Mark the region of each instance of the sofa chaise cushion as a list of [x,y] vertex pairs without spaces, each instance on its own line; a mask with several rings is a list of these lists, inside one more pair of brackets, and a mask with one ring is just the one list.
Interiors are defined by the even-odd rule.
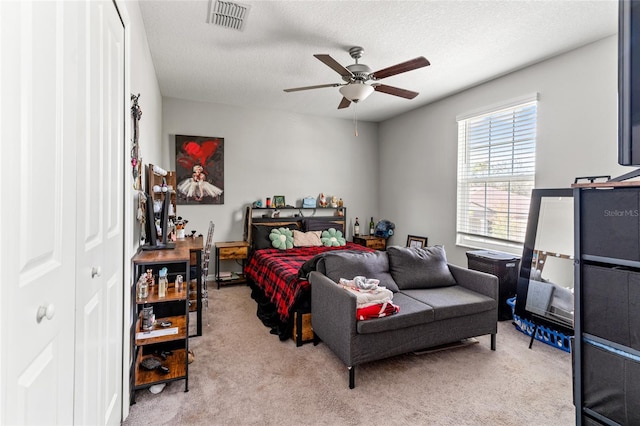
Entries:
[[432,307],[401,293],[394,293],[392,304],[399,306],[399,312],[389,316],[372,320],[358,321],[356,327],[359,334],[375,333],[403,328],[423,324],[434,321],[434,310]]
[[434,246],[423,248],[390,246],[387,251],[389,262],[390,273],[400,290],[452,286],[457,284],[448,268],[446,256],[443,246]]
[[467,289],[459,285],[445,287],[424,289],[417,289],[403,290],[403,294],[420,302],[427,304],[433,308],[434,316],[436,321],[479,313],[496,309],[497,305],[496,300],[491,298]]

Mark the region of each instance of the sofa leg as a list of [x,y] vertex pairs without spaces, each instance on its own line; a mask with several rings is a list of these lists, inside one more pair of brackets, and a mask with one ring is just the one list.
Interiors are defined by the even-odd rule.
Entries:
[[318,335],[314,332],[313,333],[313,345],[316,346],[321,342],[321,340]]
[[349,388],[352,389],[355,387],[355,370],[354,366],[350,366],[348,367],[349,373]]
[[496,349],[496,334],[491,334],[491,350],[495,351]]

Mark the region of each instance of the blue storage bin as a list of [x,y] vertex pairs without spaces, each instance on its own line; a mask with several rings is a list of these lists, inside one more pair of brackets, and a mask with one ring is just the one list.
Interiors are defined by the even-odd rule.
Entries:
[[[571,336],[567,336],[562,333],[539,324],[536,331],[535,339],[566,352],[571,352],[570,345],[570,340]],[[536,326],[529,320],[522,318],[515,314],[515,305],[516,297],[511,297],[513,298],[507,299],[507,303],[511,308],[513,315],[513,320],[518,330],[531,337]]]

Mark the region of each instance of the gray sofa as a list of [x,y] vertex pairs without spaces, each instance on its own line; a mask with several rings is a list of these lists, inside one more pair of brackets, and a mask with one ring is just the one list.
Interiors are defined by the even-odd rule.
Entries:
[[[363,363],[487,334],[491,334],[491,350],[495,350],[496,342],[498,302],[498,279],[492,275],[447,264],[444,248],[436,246],[421,249],[390,246],[386,252],[330,252],[317,262],[316,270],[309,275],[312,290],[311,305],[311,317],[315,343],[324,342],[349,369],[349,388],[355,387],[355,366]],[[357,321],[355,296],[338,285],[340,278],[352,279],[356,276],[379,279],[381,285],[394,292],[392,303],[400,307],[399,312],[386,317]]]

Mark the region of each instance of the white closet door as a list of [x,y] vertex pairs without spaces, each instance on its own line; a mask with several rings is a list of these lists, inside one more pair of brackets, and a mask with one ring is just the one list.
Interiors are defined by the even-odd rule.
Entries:
[[81,67],[78,84],[87,89],[79,105],[78,123],[79,141],[77,148],[77,233],[76,342],[75,423],[80,424],[120,424],[122,396],[123,264],[123,199],[125,98],[124,89],[124,28],[116,9],[111,1],[90,1],[84,3],[79,60]]
[[74,46],[76,42],[77,17],[75,5],[64,2],[0,2],[0,144],[0,174],[2,185],[0,201],[0,334],[0,397],[0,424],[69,424],[73,422],[75,262],[76,181],[75,150],[75,96],[77,80]]
[[0,199],[0,391],[0,424],[118,424],[121,416],[122,396],[123,204],[124,130],[126,103],[124,88],[124,29],[114,5],[111,1],[52,2],[0,1],[0,177],[3,187]]

